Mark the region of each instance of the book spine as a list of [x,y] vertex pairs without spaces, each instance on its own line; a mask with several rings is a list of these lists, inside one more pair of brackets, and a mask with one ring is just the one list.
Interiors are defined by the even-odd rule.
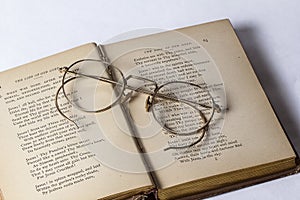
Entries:
[[98,45],[98,52],[101,59],[102,60],[106,62],[110,62],[109,61],[108,57],[107,57],[103,47],[102,45]]
[[[144,165],[150,178],[152,183],[155,187],[159,187],[159,183],[157,178],[153,170],[153,168],[147,155],[143,144],[139,138],[134,123],[126,105],[125,105],[121,103],[120,105],[121,109],[126,121],[128,126],[131,133],[131,135],[137,148],[139,153],[140,153]],[[99,53],[101,59],[107,63],[110,63],[109,57],[107,55],[102,45],[98,45],[98,49]]]

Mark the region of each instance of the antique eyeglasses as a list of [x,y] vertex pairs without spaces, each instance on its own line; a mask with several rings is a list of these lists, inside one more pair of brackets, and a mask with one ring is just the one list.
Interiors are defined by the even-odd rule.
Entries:
[[152,112],[154,118],[164,130],[171,134],[179,136],[187,136],[195,134],[201,134],[197,139],[184,146],[174,146],[167,148],[184,148],[193,146],[202,140],[215,113],[216,112],[221,112],[219,105],[215,103],[214,99],[208,90],[203,86],[179,80],[167,82],[160,85],[155,81],[135,75],[124,76],[121,70],[111,64],[101,60],[88,59],[84,59],[75,62],[68,67],[63,67],[59,69],[63,73],[62,80],[62,84],[56,94],[56,107],[59,113],[78,127],[77,123],[65,114],[58,102],[60,92],[70,105],[79,110],[88,113],[99,113],[104,112],[119,104],[129,101],[134,101],[137,95],[146,95],[146,104],[145,106],[146,112]]

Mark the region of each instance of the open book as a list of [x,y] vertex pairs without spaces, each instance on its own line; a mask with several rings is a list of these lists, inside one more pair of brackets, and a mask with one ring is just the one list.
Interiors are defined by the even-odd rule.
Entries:
[[[160,33],[105,45],[88,44],[0,73],[1,138],[0,143],[0,179],[1,199],[6,200],[24,199],[45,200],[71,199],[75,200],[116,199],[145,199],[148,194],[160,199],[174,199],[209,196],[274,178],[297,171],[297,157],[273,111],[228,19],[214,22]],[[186,82],[195,84],[209,93],[203,98],[212,97],[213,105],[205,110],[201,110],[200,125],[208,121],[206,115],[212,116],[206,126],[195,134],[180,135],[169,133],[168,129],[184,130],[190,127],[180,124],[184,117],[178,120],[174,108],[182,109],[186,107],[171,107],[162,113],[160,106],[148,113],[143,105],[148,94],[136,94],[140,84],[145,85],[145,81],[135,77],[142,77],[160,86],[170,82],[177,83]],[[72,78],[71,74],[64,75],[59,72],[59,68],[78,62],[100,61],[102,66],[114,66],[126,77],[130,76],[134,79],[120,79],[124,90],[116,92],[108,98],[103,95],[80,88],[83,84],[80,77],[72,86],[77,87],[65,96],[78,98],[66,101],[63,91],[59,91],[63,78]],[[94,108],[99,101],[117,99],[119,94],[126,96],[125,100],[117,101],[110,107],[99,113],[82,112],[82,107],[76,108],[76,102],[88,98],[86,105]],[[195,116],[187,117],[194,111],[190,111],[185,119],[195,125]],[[134,85],[132,90],[125,94],[126,87],[125,83]],[[64,114],[59,113],[55,105],[56,97],[58,106]],[[213,106],[218,106],[219,112],[212,113]],[[91,74],[93,80],[101,76]],[[179,92],[184,95],[191,90]],[[163,123],[169,123],[167,128]]]

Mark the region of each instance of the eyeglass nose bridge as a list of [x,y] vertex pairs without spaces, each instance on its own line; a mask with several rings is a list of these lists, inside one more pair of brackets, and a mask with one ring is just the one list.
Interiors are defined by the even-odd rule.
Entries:
[[150,112],[151,109],[153,104],[153,96],[151,96],[149,95],[146,100],[145,105],[146,112]]

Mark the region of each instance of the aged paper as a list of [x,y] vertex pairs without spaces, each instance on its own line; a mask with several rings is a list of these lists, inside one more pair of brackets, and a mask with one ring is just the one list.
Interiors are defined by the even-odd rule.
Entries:
[[151,114],[144,111],[143,106],[146,96],[140,95],[128,105],[132,114],[132,118],[136,123],[136,130],[142,139],[151,161],[152,166],[159,180],[159,188],[165,188],[191,181],[219,174],[295,157],[294,153],[250,65],[228,20],[224,20],[214,23],[181,29],[177,32],[168,32],[112,44],[105,46],[106,51],[115,65],[124,71],[124,75],[135,74],[155,80],[160,84],[175,80],[192,81],[200,84],[204,82],[216,101],[222,108],[222,113],[216,113],[204,139],[198,144],[190,148],[163,150],[170,145],[187,144],[197,139],[197,135],[182,138],[166,133],[155,120]]
[[[83,114],[76,117],[86,119],[85,124],[79,128],[61,116],[55,108],[55,94],[61,84],[62,75],[57,68],[67,66],[80,59],[87,58],[99,59],[98,51],[96,44],[88,44],[5,72],[0,73],[0,93],[1,127],[0,158],[2,162],[0,169],[1,176],[0,185],[4,199],[43,199],[96,199],[117,193],[151,185],[151,181],[146,173],[134,174],[112,168],[99,160],[91,148],[96,145],[109,146],[109,142],[103,135],[99,134],[97,139],[80,137],[95,123]],[[119,136],[118,130],[110,130],[112,135],[116,134],[115,141],[126,146],[128,151],[137,152],[131,137],[127,135]],[[122,160],[112,156],[109,151],[102,151],[102,155],[113,158],[120,166],[127,160]],[[59,102],[65,112],[73,112],[70,105]],[[143,162],[136,157],[132,165],[143,167]],[[107,119],[111,116],[108,112]],[[93,129],[94,133],[99,129]]]

